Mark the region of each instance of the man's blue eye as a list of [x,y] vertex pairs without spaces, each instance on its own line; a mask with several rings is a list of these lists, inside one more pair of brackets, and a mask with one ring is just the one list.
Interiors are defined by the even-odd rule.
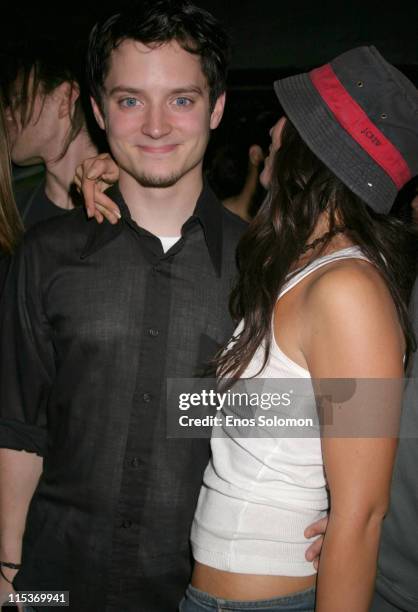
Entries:
[[127,98],[121,101],[122,105],[126,107],[132,107],[136,106],[137,100],[134,98]]
[[183,97],[180,97],[175,100],[177,106],[188,106],[191,102],[192,101],[187,98]]

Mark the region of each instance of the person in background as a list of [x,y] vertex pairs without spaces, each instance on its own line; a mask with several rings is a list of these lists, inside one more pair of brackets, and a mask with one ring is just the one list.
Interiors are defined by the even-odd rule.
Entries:
[[[8,145],[3,105],[0,97],[0,301],[2,294],[3,288],[9,265],[11,256],[17,247],[23,234],[23,226],[15,204],[12,185],[11,164]],[[2,605],[9,593],[14,591],[7,578],[7,573],[8,569],[0,566],[0,610]],[[6,475],[0,474],[0,480]],[[0,550],[0,560],[2,556],[2,550]]]
[[[418,473],[417,469],[418,461],[418,356],[415,352],[408,371],[408,377],[403,400],[400,436],[391,489],[391,496],[389,510],[383,524],[379,554],[375,596],[369,612],[415,612],[418,608],[418,586],[417,582],[418,562],[418,549],[416,544],[418,535]],[[418,282],[416,282],[412,294],[410,309],[410,316],[415,334],[418,337]]]
[[34,47],[17,51],[6,63],[7,70],[3,77],[3,93],[6,109],[6,125],[9,138],[11,159],[18,166],[26,167],[44,163],[45,169],[44,176],[38,174],[15,182],[15,196],[18,208],[26,228],[46,219],[63,214],[79,203],[76,191],[73,187],[73,175],[78,164],[87,157],[98,154],[96,130],[91,127],[91,108],[86,103],[83,79],[79,74],[83,63],[77,52],[64,49],[51,53],[50,46],[40,40]]
[[235,139],[230,143],[221,146],[215,152],[208,167],[207,177],[211,186],[225,207],[248,222],[253,218],[254,212],[260,206],[260,191],[264,197],[264,191],[260,187],[259,176],[264,156],[263,150],[259,144],[252,144],[248,147],[246,143]]

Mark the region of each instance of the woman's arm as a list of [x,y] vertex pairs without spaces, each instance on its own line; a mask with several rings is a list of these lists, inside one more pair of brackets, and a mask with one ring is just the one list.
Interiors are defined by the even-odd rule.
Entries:
[[[324,273],[311,287],[305,302],[307,317],[302,341],[304,354],[313,379],[358,379],[350,398],[346,397],[331,406],[332,425],[328,425],[322,438],[324,465],[330,491],[331,508],[319,565],[316,612],[367,612],[373,594],[381,524],[388,506],[392,471],[396,449],[396,437],[381,437],[386,419],[391,426],[397,420],[400,409],[404,343],[395,308],[387,287],[378,273],[371,265],[363,262],[347,262]],[[378,416],[376,438],[368,415]],[[387,436],[396,435],[392,426]],[[336,390],[341,393],[341,384],[336,384]]]

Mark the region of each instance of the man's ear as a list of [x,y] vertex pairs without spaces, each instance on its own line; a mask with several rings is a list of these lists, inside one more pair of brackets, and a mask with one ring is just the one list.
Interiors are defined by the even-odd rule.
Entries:
[[212,111],[210,119],[210,129],[216,129],[221,121],[224,111],[225,104],[226,98],[226,92],[223,92],[218,98]]
[[72,117],[74,110],[74,106],[80,95],[80,88],[78,84],[79,83],[66,81],[62,83],[54,90],[53,95],[58,101],[58,116],[60,119],[68,116]]
[[105,130],[105,122],[103,114],[95,99],[91,96],[90,98],[95,118],[99,126],[102,130]]

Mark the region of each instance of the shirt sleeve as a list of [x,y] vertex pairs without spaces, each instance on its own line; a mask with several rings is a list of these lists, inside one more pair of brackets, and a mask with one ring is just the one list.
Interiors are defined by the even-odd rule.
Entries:
[[47,411],[50,392],[55,373],[54,355],[51,328],[42,309],[40,267],[38,259],[30,247],[22,245],[12,260],[0,306],[0,447],[36,453],[41,456],[46,455],[47,443]]

